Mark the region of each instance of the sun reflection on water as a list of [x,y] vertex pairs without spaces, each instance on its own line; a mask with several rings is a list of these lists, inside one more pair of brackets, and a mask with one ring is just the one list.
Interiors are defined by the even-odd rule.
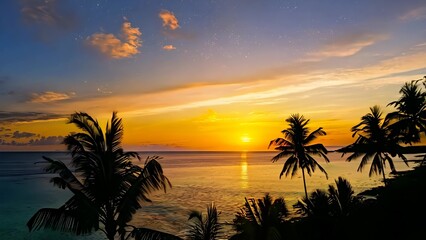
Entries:
[[241,170],[240,177],[241,187],[242,189],[246,189],[249,187],[248,174],[248,167],[247,158],[247,154],[246,152],[242,152],[241,155]]

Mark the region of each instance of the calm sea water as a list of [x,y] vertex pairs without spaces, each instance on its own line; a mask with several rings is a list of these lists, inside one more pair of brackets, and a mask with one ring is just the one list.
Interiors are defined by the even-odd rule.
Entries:
[[[154,192],[151,196],[152,203],[144,203],[142,209],[134,216],[133,225],[152,228],[183,236],[188,225],[188,211],[195,210],[205,212],[208,204],[214,202],[221,213],[220,218],[222,222],[231,222],[239,208],[243,205],[245,197],[261,198],[266,193],[270,193],[274,197],[284,197],[290,210],[293,204],[303,196],[303,183],[300,173],[292,178],[286,176],[279,180],[279,176],[284,160],[273,163],[269,160],[274,156],[275,152],[140,152],[142,162],[134,162],[141,165],[146,157],[157,155],[163,157],[160,161],[164,169],[165,175],[171,180],[173,187],[165,192]],[[42,155],[68,162],[70,157],[64,153],[21,152],[17,153],[2,152],[0,156],[0,239],[32,239],[36,240],[45,239],[104,239],[100,233],[78,238],[68,234],[46,231],[28,232],[25,222],[39,209],[45,207],[58,207],[72,195],[66,190],[62,190],[54,187],[48,182],[52,175],[46,174],[42,171],[42,165],[33,163],[43,160]],[[309,192],[318,188],[326,189],[329,184],[334,184],[334,180],[341,176],[350,181],[356,193],[383,184],[380,176],[368,177],[369,165],[361,172],[356,172],[360,161],[346,162],[339,153],[329,153],[330,163],[326,163],[321,159],[317,160],[326,170],[329,176],[328,180],[318,169],[312,176],[307,178],[307,186]],[[410,169],[399,159],[394,159],[397,170],[401,171]],[[225,230],[230,230],[231,226],[227,226]]]

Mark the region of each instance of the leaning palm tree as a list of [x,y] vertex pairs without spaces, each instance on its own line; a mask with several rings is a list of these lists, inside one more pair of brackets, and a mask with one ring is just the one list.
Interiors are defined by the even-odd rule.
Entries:
[[207,214],[204,219],[201,212],[195,210],[190,212],[188,220],[193,220],[192,224],[190,225],[190,229],[188,233],[188,238],[192,240],[214,240],[219,239],[222,235],[222,227],[218,220],[220,212],[219,213],[216,207],[213,203],[207,207]]
[[164,174],[157,156],[147,158],[143,167],[134,164],[130,161],[135,158],[139,159],[139,155],[135,152],[124,152],[121,144],[123,133],[122,121],[114,111],[111,120],[107,125],[105,135],[96,120],[86,113],[80,112],[71,115],[68,122],[74,124],[83,132],[69,134],[64,140],[64,142],[71,154],[71,168],[61,161],[45,157],[47,165],[45,169],[48,173],[59,174],[50,181],[59,188],[71,190],[72,196],[60,208],[42,208],[31,217],[27,224],[29,230],[50,229],[73,233],[78,235],[90,233],[97,230],[101,231],[111,240],[118,236],[123,240],[131,236],[137,239],[148,239],[154,237],[158,239],[181,239],[169,234],[145,228],[138,228],[129,224],[137,209],[141,209],[141,201],[150,201],[148,194],[155,190],[166,190],[167,186],[171,187],[170,182]]
[[255,240],[259,239],[270,240],[279,240],[284,238],[282,231],[286,218],[289,213],[284,198],[273,199],[268,193],[263,198],[255,200],[254,198],[249,199],[245,198],[245,203],[244,205],[237,214],[234,220],[234,228],[237,233],[229,239],[231,240]]
[[287,177],[290,173],[292,178],[300,167],[302,173],[305,195],[308,199],[305,176],[305,171],[310,175],[314,172],[317,166],[328,178],[328,176],[324,168],[314,159],[312,155],[323,157],[327,163],[329,160],[327,156],[327,149],[321,144],[311,144],[317,137],[326,135],[326,132],[321,127],[310,133],[307,125],[310,121],[305,119],[303,115],[294,114],[285,120],[289,123],[289,128],[282,130],[284,138],[278,138],[271,141],[268,148],[272,145],[274,145],[276,150],[281,152],[272,158],[272,162],[275,162],[284,157],[288,157],[280,174],[280,179],[284,173]]
[[385,186],[386,184],[385,169],[387,161],[392,172],[396,172],[392,157],[398,156],[404,160],[407,164],[405,156],[401,152],[401,147],[398,143],[398,139],[392,136],[391,128],[389,128],[390,122],[389,118],[382,119],[382,112],[379,106],[370,107],[371,112],[363,116],[360,123],[352,127],[353,137],[358,136],[355,142],[352,144],[339,150],[344,154],[348,152],[353,152],[347,159],[347,161],[351,161],[362,156],[360,164],[357,171],[361,172],[364,167],[372,159],[369,175],[371,177],[373,173],[382,175]]
[[426,134],[426,92],[421,87],[419,83],[420,80],[415,80],[405,83],[399,92],[402,95],[399,99],[388,104],[394,106],[397,111],[392,112],[387,115],[387,118],[390,118],[394,122],[389,126],[392,131],[392,134],[399,137],[404,143],[410,144],[420,142],[421,134]]

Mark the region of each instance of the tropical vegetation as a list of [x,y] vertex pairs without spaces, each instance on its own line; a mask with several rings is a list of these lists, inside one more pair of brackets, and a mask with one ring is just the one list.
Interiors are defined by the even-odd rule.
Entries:
[[245,204],[236,215],[236,216],[233,222],[236,234],[231,237],[230,240],[254,240],[258,239],[271,240],[280,240],[285,236],[285,232],[282,231],[285,226],[285,221],[289,214],[284,198],[273,199],[267,192],[264,197],[256,200],[252,198],[249,199],[245,198]]
[[158,239],[180,239],[172,235],[150,229],[136,227],[129,224],[137,210],[141,208],[141,201],[150,201],[149,194],[155,190],[165,190],[172,185],[163,173],[158,156],[148,157],[142,166],[133,163],[132,159],[139,159],[139,155],[135,152],[124,152],[121,145],[123,133],[123,126],[122,121],[114,111],[111,120],[106,124],[105,134],[97,121],[85,112],[78,112],[70,115],[69,122],[79,128],[81,132],[71,133],[64,139],[64,143],[71,155],[71,166],[67,166],[64,162],[45,157],[46,172],[58,175],[50,179],[54,185],[63,189],[67,189],[73,194],[60,208],[43,208],[37,211],[27,223],[29,230],[50,229],[73,233],[78,235],[90,233],[99,230],[103,232],[108,239],[112,240],[118,237],[123,240],[131,236],[137,239],[153,238]]
[[420,142],[421,136],[426,134],[426,93],[420,84],[421,79],[408,82],[404,84],[399,92],[401,95],[399,99],[388,104],[388,105],[396,107],[396,111],[389,113],[386,117],[394,121],[389,126],[392,131],[393,136],[399,138],[399,140],[407,144],[411,144]]
[[395,138],[390,127],[390,122],[389,118],[382,118],[382,112],[379,106],[370,107],[371,112],[363,116],[360,123],[352,127],[353,137],[357,136],[356,142],[342,149],[343,155],[347,152],[353,152],[350,156],[346,157],[348,162],[361,157],[361,161],[357,170],[357,171],[361,171],[371,160],[371,164],[369,172],[369,176],[376,174],[382,174],[384,184],[386,185],[386,178],[385,169],[387,162],[392,172],[396,172],[395,166],[392,157],[398,156],[405,161],[407,160],[402,153],[402,148],[399,143],[397,138]]
[[195,210],[190,212],[188,220],[192,220],[192,222],[189,226],[189,230],[187,235],[188,239],[193,240],[213,240],[218,239],[222,237],[222,225],[219,221],[219,217],[220,213],[217,208],[213,203],[207,206],[207,214],[203,217],[203,213]]
[[305,171],[310,175],[318,168],[328,178],[327,171],[314,159],[313,155],[316,156],[323,157],[326,162],[330,162],[327,156],[327,150],[324,145],[319,143],[313,144],[311,143],[320,136],[326,135],[326,132],[321,127],[309,133],[309,129],[307,126],[310,120],[309,119],[305,119],[303,115],[294,114],[285,120],[290,126],[286,129],[282,130],[283,138],[277,138],[271,141],[268,148],[272,145],[274,145],[276,150],[280,151],[277,155],[272,158],[272,162],[275,162],[282,158],[288,157],[284,164],[283,168],[280,174],[280,179],[284,173],[286,177],[291,174],[292,178],[297,172],[299,168],[302,170],[302,175],[306,199],[308,195],[306,186]]

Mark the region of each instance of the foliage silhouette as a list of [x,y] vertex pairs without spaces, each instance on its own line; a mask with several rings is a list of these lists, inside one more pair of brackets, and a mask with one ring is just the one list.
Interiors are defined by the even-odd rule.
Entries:
[[341,177],[334,181],[336,186],[330,184],[328,187],[328,191],[317,189],[309,195],[309,198],[303,198],[297,202],[294,206],[296,213],[300,214],[303,216],[311,217],[320,219],[330,217],[343,217],[348,216],[359,206],[361,202],[361,198],[355,195],[351,185],[349,181]]
[[245,198],[245,203],[244,205],[237,214],[234,220],[234,228],[237,233],[229,239],[234,240],[254,240],[258,239],[271,240],[278,240],[284,238],[282,230],[284,226],[285,220],[289,213],[287,207],[283,198],[274,199],[267,193],[263,198],[255,200],[256,199],[249,199]]
[[74,233],[78,235],[87,234],[93,231],[100,230],[111,240],[118,236],[122,239],[132,236],[136,239],[148,239],[154,235],[161,236],[154,239],[180,239],[172,235],[153,230],[142,228],[137,228],[128,224],[137,210],[141,208],[141,201],[151,201],[147,195],[155,190],[164,190],[171,185],[158,161],[158,156],[148,157],[142,167],[135,165],[130,161],[134,158],[140,159],[136,152],[124,152],[121,144],[123,133],[122,120],[117,117],[117,113],[113,112],[111,121],[107,123],[105,134],[96,120],[86,113],[78,112],[70,116],[69,123],[76,125],[82,132],[76,133],[71,133],[64,139],[64,143],[71,155],[71,164],[74,169],[73,171],[61,161],[45,157],[47,165],[44,171],[59,175],[52,178],[50,182],[63,189],[67,188],[74,195],[59,208],[42,208],[31,217],[27,224],[30,231],[41,229],[50,229]]
[[402,142],[410,144],[420,142],[421,134],[426,134],[426,93],[419,83],[421,79],[408,82],[405,83],[399,92],[402,96],[399,99],[388,104],[393,106],[397,109],[386,116],[395,122],[389,126],[392,131],[392,134],[399,137]]
[[187,220],[192,220],[192,224],[190,225],[190,229],[187,235],[189,239],[194,240],[214,240],[220,238],[222,235],[222,227],[218,220],[220,213],[212,202],[207,208],[207,213],[204,219],[201,212],[197,211],[191,211],[189,215],[189,219]]
[[292,178],[300,167],[302,173],[305,195],[308,199],[308,195],[306,186],[305,171],[310,175],[314,172],[317,166],[328,178],[328,176],[325,170],[311,155],[319,156],[324,158],[326,162],[330,162],[327,156],[327,149],[321,144],[316,144],[308,145],[318,137],[326,135],[326,132],[321,127],[310,133],[307,125],[310,121],[305,119],[303,115],[295,114],[286,119],[286,121],[290,126],[282,131],[284,138],[278,138],[270,142],[268,148],[272,145],[276,146],[275,149],[281,152],[272,158],[272,162],[275,162],[282,158],[288,157],[280,174],[280,179],[284,173],[287,177],[290,173]]
[[351,161],[362,156],[360,164],[357,171],[361,172],[364,167],[372,159],[369,175],[370,177],[374,174],[382,174],[384,183],[386,186],[385,167],[387,161],[392,172],[396,172],[392,157],[398,156],[403,159],[407,165],[407,160],[402,153],[402,147],[398,144],[398,140],[393,137],[391,130],[389,127],[390,122],[389,118],[382,119],[382,112],[379,106],[374,106],[370,108],[371,112],[363,116],[360,123],[354,126],[351,130],[353,133],[352,137],[358,136],[355,142],[352,144],[339,150],[339,151],[343,152],[342,156],[349,152],[353,152],[347,159],[347,161]]

